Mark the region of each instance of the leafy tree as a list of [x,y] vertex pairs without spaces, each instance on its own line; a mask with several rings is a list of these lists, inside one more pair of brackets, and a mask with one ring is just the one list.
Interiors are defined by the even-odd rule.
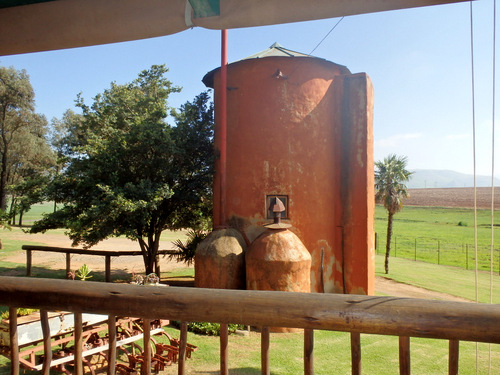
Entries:
[[50,185],[50,191],[59,197],[64,204],[63,208],[46,216],[32,227],[32,232],[42,232],[48,229],[65,227],[74,245],[81,244],[88,248],[109,237],[123,235],[138,242],[142,252],[146,274],[155,271],[160,238],[163,230],[202,226],[210,212],[213,156],[212,146],[213,128],[213,109],[207,93],[202,93],[191,103],[186,103],[179,111],[173,113],[177,126],[168,126],[166,119],[170,109],[167,102],[169,95],[181,90],[164,77],[168,70],[163,66],[154,66],[140,74],[131,84],[120,85],[112,83],[110,88],[95,97],[93,104],[88,107],[79,96],[77,104],[82,110],[81,120],[70,121],[71,126],[61,148],[67,157],[67,166]]
[[25,70],[17,70],[13,68],[0,67],[0,209],[5,211],[7,206],[7,197],[9,185],[17,184],[22,170],[27,171],[27,165],[32,164],[42,159],[38,153],[50,153],[44,136],[47,124],[45,117],[34,113],[34,92],[29,80],[29,77]]
[[393,224],[393,216],[403,208],[402,198],[409,196],[406,185],[403,183],[408,181],[413,172],[406,170],[407,160],[406,156],[398,156],[391,154],[382,161],[377,161],[375,164],[376,169],[375,174],[375,184],[376,194],[375,198],[378,203],[383,203],[388,213],[387,235],[386,242],[385,265],[385,273],[388,274],[389,270],[389,258]]

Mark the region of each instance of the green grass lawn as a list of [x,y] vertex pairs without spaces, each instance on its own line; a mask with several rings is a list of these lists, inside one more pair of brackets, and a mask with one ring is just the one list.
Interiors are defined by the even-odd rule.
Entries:
[[[422,260],[427,262],[451,265],[473,270],[475,266],[474,241],[474,219],[473,210],[467,209],[428,207],[414,207],[408,206],[394,216],[393,236],[391,243],[391,256]],[[477,235],[478,239],[478,268],[485,271],[490,269],[491,215],[489,210],[479,210]],[[381,206],[377,204],[375,212],[375,230],[377,234],[376,246],[378,255],[385,253],[387,222],[387,211]],[[495,245],[493,255],[493,269],[500,274],[500,245]],[[494,222],[495,239],[499,235],[498,228],[500,224],[500,211],[495,211]]]

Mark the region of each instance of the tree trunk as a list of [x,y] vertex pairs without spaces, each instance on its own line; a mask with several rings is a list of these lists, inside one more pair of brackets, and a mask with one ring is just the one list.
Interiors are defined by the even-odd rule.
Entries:
[[395,215],[391,212],[389,212],[388,215],[387,235],[386,239],[386,243],[385,264],[385,274],[389,274],[389,260],[391,241],[392,233],[393,219],[393,215]]
[[22,227],[22,223],[24,210],[21,209],[19,213],[19,219],[18,224],[19,222],[19,227]]
[[143,259],[145,267],[145,271],[146,275],[151,274],[149,273],[154,273],[157,268],[157,257],[159,246],[159,241],[148,241],[148,246],[142,238],[139,241],[141,249],[143,255]]
[[1,159],[0,180],[0,209],[4,211],[5,212],[7,208],[7,173],[8,175],[7,166],[8,159],[7,154],[7,146],[4,141],[4,148]]

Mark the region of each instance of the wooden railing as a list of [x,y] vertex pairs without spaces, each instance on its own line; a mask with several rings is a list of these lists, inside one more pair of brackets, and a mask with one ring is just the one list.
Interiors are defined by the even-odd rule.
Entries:
[[[111,281],[111,257],[128,256],[143,256],[141,251],[106,250],[70,248],[65,248],[48,246],[32,245],[23,245],[22,249],[26,251],[26,276],[32,276],[32,255],[33,251],[62,253],[66,254],[66,275],[71,271],[71,255],[76,254],[94,256],[100,256],[105,258],[105,279],[107,283]],[[157,255],[169,255],[178,253],[178,250],[159,250]],[[160,275],[160,270],[156,268],[156,273]]]
[[[241,324],[262,327],[262,374],[269,374],[269,331],[266,327],[292,327],[305,329],[304,352],[304,374],[313,374],[314,329],[351,332],[352,374],[359,374],[361,366],[361,347],[359,338],[361,333],[400,336],[400,374],[410,374],[409,337],[432,338],[450,340],[449,374],[458,374],[459,340],[492,343],[500,343],[500,305],[495,305],[387,297],[351,295],[227,290],[171,287],[158,287],[104,283],[95,283],[65,280],[36,279],[13,277],[0,277],[0,305],[13,309],[17,307],[31,307],[49,311],[56,310],[105,314],[111,316],[130,316],[148,319],[170,319],[184,322],[198,321]],[[227,374],[227,336],[223,334],[221,338],[221,373]],[[185,329],[181,335],[185,346],[186,336]],[[184,366],[180,365],[179,374],[184,374]],[[11,367],[17,366],[13,355]],[[115,374],[111,361],[109,372]]]

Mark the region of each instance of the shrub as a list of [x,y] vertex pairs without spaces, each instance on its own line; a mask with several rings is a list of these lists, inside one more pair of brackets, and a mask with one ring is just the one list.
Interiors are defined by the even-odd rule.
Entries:
[[[214,336],[220,336],[220,323],[198,322],[189,322],[188,325],[188,331],[191,332],[203,335]],[[244,325],[234,324],[228,324],[228,330],[230,334],[234,332],[239,329],[244,329],[245,327]],[[180,328],[180,321],[172,321],[170,325]]]

